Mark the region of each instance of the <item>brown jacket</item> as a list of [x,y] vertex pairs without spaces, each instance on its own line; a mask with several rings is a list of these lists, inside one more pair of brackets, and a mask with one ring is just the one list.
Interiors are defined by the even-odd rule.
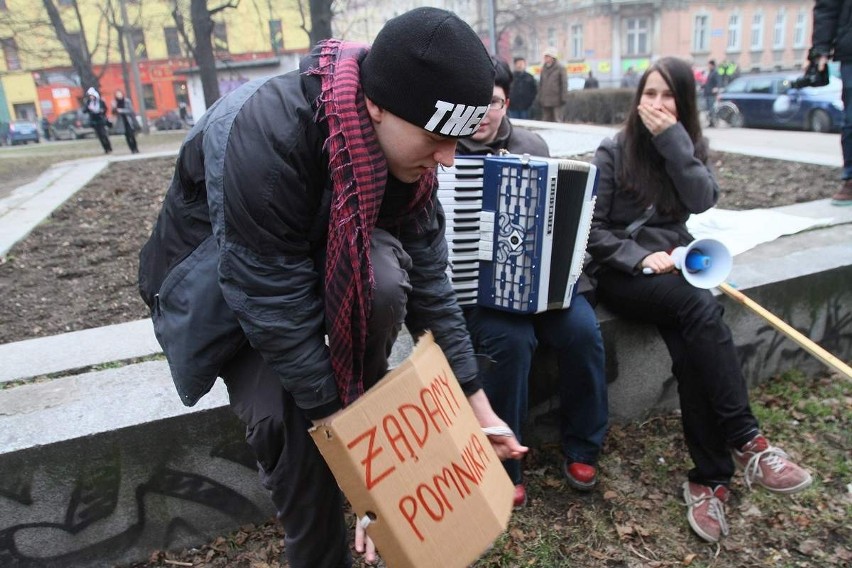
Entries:
[[553,64],[549,66],[546,65],[542,66],[540,80],[538,96],[539,105],[543,107],[559,107],[567,102],[567,76],[564,68],[558,60],[554,60]]

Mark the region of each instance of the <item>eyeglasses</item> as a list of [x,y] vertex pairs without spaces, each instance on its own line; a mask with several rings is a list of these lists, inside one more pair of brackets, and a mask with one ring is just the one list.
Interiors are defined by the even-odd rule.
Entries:
[[493,98],[488,106],[489,110],[499,110],[505,107],[506,100],[501,98]]

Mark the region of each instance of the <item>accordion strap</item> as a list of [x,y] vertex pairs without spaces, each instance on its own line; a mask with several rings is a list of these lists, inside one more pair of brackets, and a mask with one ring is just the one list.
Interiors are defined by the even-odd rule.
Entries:
[[652,217],[655,211],[655,205],[651,203],[644,211],[642,215],[629,224],[626,228],[629,238],[633,238],[634,234]]

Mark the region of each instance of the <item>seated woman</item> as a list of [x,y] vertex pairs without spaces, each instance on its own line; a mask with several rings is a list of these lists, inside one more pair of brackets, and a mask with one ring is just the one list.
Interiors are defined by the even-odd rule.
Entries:
[[672,370],[678,384],[684,438],[694,465],[683,488],[690,526],[702,538],[713,543],[728,532],[724,509],[735,468],[744,469],[747,486],[758,485],[776,493],[794,493],[811,485],[811,475],[765,439],[749,406],[748,391],[729,328],[723,321],[723,308],[708,290],[693,287],[676,270],[669,252],[675,247],[689,244],[693,239],[685,225],[690,214],[704,212],[717,202],[720,190],[707,164],[708,144],[701,131],[696,102],[695,82],[690,64],[675,58],[663,58],[652,65],[641,77],[630,114],[623,129],[600,145],[593,160],[599,169],[598,195],[588,249],[594,260],[589,270],[597,280],[597,298],[622,317],[656,324],[672,358]]

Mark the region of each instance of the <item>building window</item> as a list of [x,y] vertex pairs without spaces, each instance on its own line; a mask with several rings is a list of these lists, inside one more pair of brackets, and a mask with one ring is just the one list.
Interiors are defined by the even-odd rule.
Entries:
[[807,13],[801,10],[797,15],[794,30],[793,46],[797,48],[801,48],[805,47],[806,39]]
[[130,28],[130,34],[131,44],[135,51],[135,56],[137,60],[145,60],[148,58],[146,45],[145,42],[144,31],[140,28]]
[[776,15],[773,33],[773,48],[777,50],[784,48],[785,42],[786,15],[782,10]]
[[2,46],[3,53],[7,70],[12,71],[21,69],[21,66],[18,49],[16,42],[14,38],[2,38],[0,42]]
[[270,45],[273,52],[276,53],[283,51],[284,47],[284,42],[282,25],[282,21],[279,19],[274,19],[269,21],[270,41]]
[[222,22],[215,22],[213,32],[213,44],[214,52],[219,53],[229,53],[228,45],[227,30],[226,24]]
[[572,58],[576,59],[580,59],[584,57],[583,34],[583,26],[580,24],[571,25],[571,50]]
[[164,35],[167,52],[168,57],[182,57],[183,55],[180,38],[176,27],[164,27]]
[[727,51],[739,51],[741,47],[741,22],[739,14],[732,14],[729,16],[728,27],[728,34]]
[[693,51],[696,52],[701,53],[709,51],[709,15],[697,15],[694,20]]
[[555,28],[547,28],[547,36],[548,46],[556,47],[557,43],[557,32]]
[[752,18],[751,33],[751,39],[750,46],[752,50],[760,50],[763,46],[763,14],[754,14]]
[[649,22],[647,18],[628,18],[626,21],[626,55],[644,55],[649,53],[649,46],[648,41],[649,31]]
[[146,111],[147,110],[156,110],[157,108],[156,99],[154,93],[154,89],[152,84],[142,84]]

